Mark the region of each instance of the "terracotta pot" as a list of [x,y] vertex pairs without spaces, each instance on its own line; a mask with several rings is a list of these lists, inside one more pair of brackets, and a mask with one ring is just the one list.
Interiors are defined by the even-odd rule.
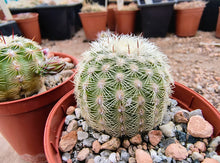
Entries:
[[101,12],[85,13],[81,13],[83,12],[79,13],[82,24],[87,40],[91,40],[89,41],[96,40],[97,38],[97,34],[102,31],[104,31],[106,30],[107,16],[107,12]]
[[[52,108],[59,99],[73,88],[73,84],[72,82],[75,72],[68,80],[57,86],[47,91],[40,94],[29,97],[22,99],[6,102],[0,102],[0,131],[1,133],[11,145],[18,154],[25,160],[29,162],[45,162],[46,160],[44,152],[43,141],[44,129],[47,118]],[[66,54],[60,53],[55,53],[55,55],[62,57],[67,57],[71,58],[72,62],[75,64],[79,63],[74,57]]]
[[[44,147],[46,156],[49,163],[62,163],[62,162],[58,146],[66,115],[66,111],[69,106],[74,106],[76,105],[76,101],[74,99],[74,93],[75,92],[71,91],[64,96],[63,96],[53,108],[51,112],[48,117],[46,124],[44,138]],[[218,111],[206,100],[198,94],[190,89],[176,82],[175,84],[174,93],[171,98],[177,100],[179,104],[182,108],[190,111],[196,109],[201,109],[204,115],[205,119],[209,121],[213,126],[214,128],[214,132],[213,136],[220,136],[220,115]],[[219,151],[219,147],[217,151],[218,153]]]
[[13,15],[14,20],[16,21],[23,35],[27,38],[32,39],[40,44],[41,44],[41,36],[39,24],[38,18],[39,14],[37,13],[19,13],[21,14],[17,14]]
[[134,33],[135,25],[136,16],[137,10],[133,11],[126,11],[114,10],[115,14],[116,22],[116,32],[120,34],[129,34]]
[[179,10],[175,10],[176,14],[176,35],[179,36],[183,37],[194,36],[196,33],[198,29],[200,21],[204,8],[204,7],[200,8],[186,9]]
[[220,38],[220,8],[219,6],[219,11],[217,23],[216,29],[216,33],[215,36],[219,38]]
[[115,31],[116,22],[114,21],[116,21],[115,18],[114,10],[115,9],[112,8],[108,9],[107,14],[107,27],[110,29],[108,30]]

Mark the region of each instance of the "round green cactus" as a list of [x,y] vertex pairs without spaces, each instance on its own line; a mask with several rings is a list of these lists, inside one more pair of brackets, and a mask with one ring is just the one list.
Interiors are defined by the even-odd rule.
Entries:
[[90,126],[96,130],[105,132],[113,136],[117,137],[125,135],[131,137],[139,133],[148,131],[159,124],[162,120],[165,111],[169,102],[169,98],[173,81],[169,71],[169,67],[167,63],[167,57],[157,49],[158,48],[144,38],[135,36],[123,35],[118,36],[108,33],[102,33],[99,39],[91,44],[91,49],[83,54],[83,60],[78,65],[78,72],[75,77],[75,91],[77,102],[80,106],[82,111],[82,115],[87,121]]
[[22,37],[14,36],[5,36],[1,38],[0,47],[0,101],[5,101],[18,99],[29,96],[33,94],[38,92],[42,86],[43,82],[41,76],[48,72],[56,72],[60,71],[64,67],[64,63],[58,62],[52,59],[47,59],[43,52],[42,48],[35,42],[31,40]]

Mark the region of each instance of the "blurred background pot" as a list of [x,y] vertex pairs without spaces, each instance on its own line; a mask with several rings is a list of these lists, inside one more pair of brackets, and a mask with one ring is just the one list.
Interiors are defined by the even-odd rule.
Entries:
[[21,13],[13,15],[13,18],[17,23],[24,37],[31,39],[41,44],[41,35],[40,30],[39,23],[38,19],[39,15],[38,13]]
[[93,12],[87,13],[82,12],[80,13],[79,13],[83,28],[84,31],[86,36],[86,39],[90,41],[98,39],[97,38],[97,34],[102,31],[104,31],[106,30],[107,16],[107,12]]

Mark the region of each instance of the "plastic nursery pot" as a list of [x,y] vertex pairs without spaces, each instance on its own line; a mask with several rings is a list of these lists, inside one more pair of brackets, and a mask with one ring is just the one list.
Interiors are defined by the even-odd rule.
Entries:
[[13,15],[14,20],[16,21],[22,33],[25,37],[33,40],[41,44],[41,36],[39,24],[38,19],[39,14],[37,13],[19,13],[21,14],[17,14]]
[[[74,91],[72,90],[62,97],[53,108],[48,117],[46,124],[44,138],[44,147],[47,160],[50,163],[62,163],[61,156],[58,147],[61,134],[62,130],[63,130],[66,113],[67,108],[72,105],[72,106],[76,106],[76,102],[74,99]],[[206,120],[207,120],[212,124],[214,128],[214,132],[213,136],[219,136],[220,134],[220,125],[219,127],[220,119],[220,115],[218,111],[206,100],[198,94],[187,87],[179,83],[175,82],[174,94],[170,97],[178,101],[179,106],[180,106],[184,109],[189,110],[189,111],[197,109],[201,109]],[[220,150],[218,147],[217,152],[220,152]]]
[[126,11],[114,9],[116,10],[114,10],[116,22],[116,32],[120,34],[129,34],[134,33],[135,25],[136,16],[137,10],[131,11]]
[[204,0],[207,1],[206,7],[204,9],[201,19],[199,27],[200,30],[207,31],[215,31],[216,29],[217,22],[219,10],[220,5],[220,1],[218,0]]
[[[0,131],[1,133],[11,145],[14,149],[21,157],[23,159],[29,162],[37,163],[46,162],[46,158],[44,153],[43,140],[44,130],[47,118],[52,108],[60,98],[68,92],[74,88],[72,81],[75,73],[61,84],[45,92],[29,97],[22,99],[6,102],[0,102]],[[60,53],[55,53],[56,56],[65,57],[69,57],[75,65],[79,62],[72,56],[66,54]]]
[[176,35],[181,37],[185,37],[194,36],[196,33],[199,27],[200,20],[204,9],[204,7],[200,8],[195,8],[189,9],[175,10],[176,18]]
[[8,22],[1,23],[0,26],[0,30],[4,36],[9,36],[13,34],[14,32],[14,35],[21,36],[22,34],[16,22],[14,21],[6,21]]
[[78,14],[83,4],[79,3],[73,3],[75,4],[67,5],[45,6],[37,6],[35,9],[38,14],[39,12],[39,21],[42,37],[51,40],[60,40],[69,39],[74,35],[81,25]]
[[98,12],[86,13],[80,12],[82,13],[79,13],[82,24],[86,37],[86,39],[90,41],[98,39],[97,38],[97,34],[102,31],[104,31],[106,30],[107,16],[107,12]]
[[107,11],[107,28],[108,26],[109,30],[114,31],[115,29],[116,24],[115,20],[116,22],[115,18],[114,9],[113,8],[109,8]]
[[217,23],[216,29],[216,33],[215,36],[218,38],[220,38],[220,8],[219,6],[219,11]]
[[165,37],[168,31],[169,25],[172,17],[173,11],[173,7],[174,3],[172,2],[166,2],[168,3],[149,4],[143,4],[139,5],[141,17],[141,22],[142,26],[143,36],[147,38],[148,37]]

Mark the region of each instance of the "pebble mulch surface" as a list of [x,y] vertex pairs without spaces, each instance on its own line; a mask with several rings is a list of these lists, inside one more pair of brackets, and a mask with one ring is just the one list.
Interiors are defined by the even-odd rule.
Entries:
[[67,109],[65,121],[65,126],[59,144],[60,151],[63,162],[72,163],[79,163],[83,162],[90,163],[146,163],[201,163],[199,162],[208,163],[218,163],[220,160],[220,156],[215,151],[217,146],[220,142],[220,136],[213,139],[210,138],[213,132],[213,126],[203,118],[202,111],[199,109],[189,112],[180,108],[175,100],[171,100],[171,103],[164,117],[161,125],[148,132],[141,135],[139,134],[131,138],[123,137],[119,139],[119,138],[112,137],[104,133],[99,133],[89,127],[85,120],[81,116],[81,112],[79,107],[76,108],[71,106]]

